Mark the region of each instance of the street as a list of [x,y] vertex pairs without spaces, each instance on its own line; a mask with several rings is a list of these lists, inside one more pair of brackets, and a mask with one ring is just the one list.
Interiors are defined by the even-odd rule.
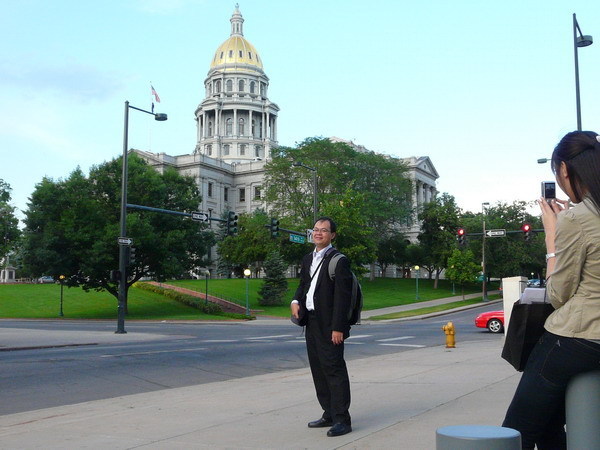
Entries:
[[[0,415],[144,392],[208,383],[304,367],[308,369],[302,329],[285,320],[261,321],[252,322],[204,323],[126,322],[126,330],[130,333],[145,333],[159,335],[151,340],[131,342],[107,343],[8,351],[0,351]],[[440,327],[451,320],[457,328],[456,341],[459,349],[461,342],[487,339],[498,340],[502,337],[473,326],[473,319],[480,312],[497,309],[499,305],[484,305],[478,308],[422,320],[380,323],[371,322],[354,326],[346,346],[346,358],[350,360],[435,346],[444,345],[446,337]],[[1,320],[0,328],[14,328],[34,330],[61,330],[114,333],[117,323],[102,321],[33,321]]]

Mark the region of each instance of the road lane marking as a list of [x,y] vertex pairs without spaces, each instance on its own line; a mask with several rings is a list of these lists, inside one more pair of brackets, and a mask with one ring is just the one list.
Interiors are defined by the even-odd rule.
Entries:
[[245,340],[253,340],[272,339],[288,337],[292,337],[292,335],[286,335],[288,334],[284,335],[275,335],[269,336],[253,337],[245,338]]
[[399,337],[382,339],[377,340],[377,342],[389,342],[398,340],[411,339],[416,337],[414,336],[401,336],[403,337]]
[[356,339],[363,338],[372,337],[372,335],[354,335],[352,336],[351,336],[347,339]]
[[195,348],[177,349],[165,350],[161,350],[142,352],[125,353],[119,354],[108,354],[99,356],[102,358],[118,357],[129,356],[145,355],[154,354],[167,353],[178,352],[182,352],[202,350],[206,350],[206,347],[199,347]]
[[380,344],[378,345],[387,346],[408,347],[417,348],[421,348],[426,347],[425,345],[407,344],[386,343],[385,343]]

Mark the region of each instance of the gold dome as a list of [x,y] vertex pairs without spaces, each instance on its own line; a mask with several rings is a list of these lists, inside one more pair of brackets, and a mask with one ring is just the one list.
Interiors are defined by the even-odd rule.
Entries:
[[216,51],[210,66],[211,69],[224,65],[223,70],[252,70],[255,68],[262,72],[263,68],[262,61],[258,53],[252,44],[239,34],[235,34],[222,43]]

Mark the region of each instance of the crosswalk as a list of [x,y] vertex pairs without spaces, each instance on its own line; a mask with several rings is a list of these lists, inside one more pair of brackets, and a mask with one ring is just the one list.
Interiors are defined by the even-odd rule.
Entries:
[[[427,345],[399,342],[414,339],[416,339],[416,336],[399,336],[381,339],[373,339],[373,335],[367,334],[351,335],[344,343],[348,345],[359,345],[372,344],[384,346],[419,348],[425,347]],[[230,340],[237,342],[275,342],[280,341],[292,343],[302,343],[306,340],[304,336],[284,334],[279,335],[270,335],[264,336],[248,337],[238,340]],[[206,340],[200,342],[220,342],[218,341],[210,341]]]

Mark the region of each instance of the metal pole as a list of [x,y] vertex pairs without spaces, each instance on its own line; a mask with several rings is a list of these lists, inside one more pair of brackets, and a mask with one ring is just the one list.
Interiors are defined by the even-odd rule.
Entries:
[[485,207],[486,203],[483,203],[482,206],[483,224],[482,247],[482,271],[483,275],[482,286],[482,301],[488,301],[487,292],[486,266],[485,253],[486,233],[485,216],[486,212],[485,211]]
[[420,269],[417,269],[416,272],[416,300],[419,300],[419,281]]
[[63,286],[63,281],[61,280],[61,286],[60,303],[60,310],[59,315],[60,317],[64,317],[63,310],[63,290],[64,284]]
[[313,169],[313,215],[314,217],[313,224],[316,223],[317,219],[317,211],[318,207],[317,198],[317,173],[316,169]]
[[[122,176],[121,199],[120,222],[120,237],[126,237],[127,191],[128,163],[127,146],[128,148],[128,126],[129,102],[125,101],[123,150],[122,159]],[[118,299],[118,313],[116,334],[126,334],[124,326],[125,316],[125,307],[127,300],[127,284],[126,261],[126,250],[125,245],[119,244],[119,267],[120,275]]]
[[581,119],[580,90],[579,81],[578,52],[577,43],[577,25],[576,16],[574,12],[573,17],[573,27],[574,49],[575,78],[576,90],[576,101],[577,123],[577,130],[580,131],[582,130]]
[[206,282],[205,285],[205,305],[209,304],[208,303],[208,280],[209,274],[208,269],[205,273]]
[[575,79],[576,91],[576,101],[577,123],[577,130],[580,131],[582,130],[581,117],[580,93],[579,78],[578,56],[577,35],[577,30],[578,24],[576,19],[576,15],[574,12],[573,17],[573,28],[574,50]]
[[250,277],[246,276],[246,316],[250,317],[249,302],[249,278]]

